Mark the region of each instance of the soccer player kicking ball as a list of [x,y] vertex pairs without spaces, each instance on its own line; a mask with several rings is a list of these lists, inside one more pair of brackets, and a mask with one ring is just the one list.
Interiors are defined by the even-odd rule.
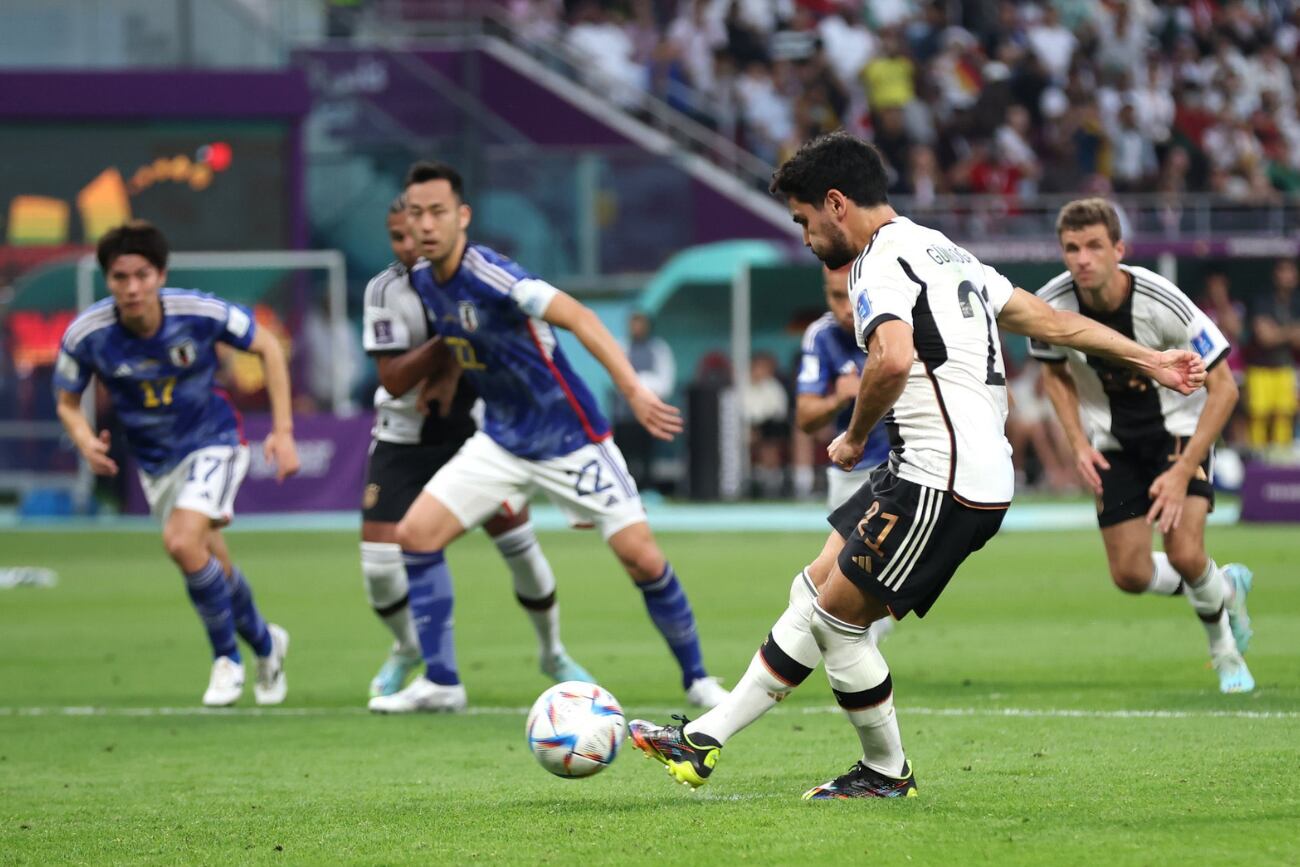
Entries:
[[695,721],[664,727],[634,719],[628,730],[637,747],[665,764],[673,778],[695,787],[707,782],[728,739],[792,692],[823,659],[832,691],[858,734],[863,756],[846,773],[805,793],[807,799],[912,796],[917,790],[895,718],[890,671],[866,629],[884,616],[926,615],[962,562],[997,533],[1013,492],[1014,474],[1004,428],[1007,400],[998,326],[1057,345],[1068,345],[1133,368],[1163,385],[1189,394],[1205,380],[1199,356],[1179,349],[1156,353],[1079,314],[1056,310],[1019,288],[943,235],[899,216],[888,204],[884,166],[875,148],[841,131],[808,142],[775,173],[770,189],[784,198],[809,247],[831,269],[853,263],[850,281],[856,338],[868,354],[852,421],[828,449],[831,459],[845,470],[858,464],[869,432],[892,407],[897,433],[890,458],[829,520],[833,528],[819,556],[793,580],[787,609],[775,623],[740,682],[722,703]]
[[463,201],[461,176],[450,165],[420,162],[410,168],[405,189],[407,216],[422,257],[409,278],[432,315],[434,327],[454,352],[463,373],[485,403],[485,425],[431,479],[396,528],[411,585],[422,582],[431,590],[410,600],[426,659],[426,675],[384,701],[384,708],[394,712],[465,699],[455,667],[451,630],[451,582],[442,553],[448,544],[500,511],[519,512],[538,488],[556,502],[575,525],[596,526],[640,590],[650,616],[678,661],[689,703],[712,708],[727,694],[704,667],[692,609],[676,574],[654,541],[635,485],[586,384],[574,373],[557,341],[557,328],[569,328],[607,370],[643,426],[657,437],[668,440],[682,429],[679,413],[642,384],[615,341],[592,310],[489,248],[468,243],[471,208]]
[[[361,561],[368,599],[376,613],[395,637],[391,653],[369,685],[376,712],[387,709],[384,697],[399,692],[422,659],[421,645],[408,600],[431,589],[426,585],[410,586],[396,536],[396,526],[424,485],[477,429],[471,413],[475,397],[441,339],[432,335],[424,305],[409,284],[408,273],[419,257],[406,220],[404,199],[399,198],[390,205],[386,223],[395,262],[369,282],[364,295],[363,345],[377,363],[380,385],[375,394],[376,420],[369,455],[362,513]],[[542,672],[558,682],[573,680],[594,682],[589,674],[568,655],[561,642],[554,576],[524,508],[518,513],[497,515],[484,524],[513,576],[517,599],[526,611],[538,636]],[[444,691],[442,705],[420,705],[419,710],[454,710],[463,705],[463,695]]]
[[[1246,566],[1234,563],[1219,569],[1205,551],[1206,514],[1213,508],[1213,446],[1236,405],[1239,391],[1225,360],[1231,347],[1215,324],[1175,285],[1147,269],[1121,264],[1125,249],[1117,213],[1108,201],[1093,197],[1068,203],[1058,215],[1057,231],[1067,271],[1041,287],[1037,296],[1056,309],[1081,313],[1155,349],[1192,347],[1204,360],[1208,370],[1204,390],[1188,396],[1155,389],[1148,379],[1088,353],[1031,340],[1030,353],[1043,362],[1046,389],[1076,454],[1078,472],[1097,497],[1098,517],[1113,582],[1126,593],[1185,594],[1207,632],[1211,659],[1223,693],[1251,692],[1255,684],[1243,658],[1252,633],[1245,603],[1253,578]],[[1152,552],[1152,525],[1162,533],[1164,552]]]
[[65,332],[55,374],[59,417],[75,446],[96,474],[114,476],[119,468],[108,455],[109,433],[97,437],[80,409],[80,396],[95,374],[104,385],[126,432],[127,448],[140,466],[140,480],[153,514],[163,523],[163,546],[183,574],[189,596],[208,633],[214,659],[203,705],[227,707],[241,698],[245,677],[236,635],[253,648],[258,664],[253,694],[259,706],[283,703],[287,688],[283,665],[290,641],[286,630],[261,618],[243,572],[233,564],[220,530],[232,520],[234,498],[251,460],[234,409],[214,385],[218,342],[254,353],[262,358],[274,425],[264,444],[264,453],[281,481],[300,467],[292,432],[289,374],[284,354],[273,335],[257,328],[247,311],[209,294],[165,287],[169,249],[162,231],[145,221],[134,221],[107,232],[96,250],[111,296],[92,305],[76,317]]

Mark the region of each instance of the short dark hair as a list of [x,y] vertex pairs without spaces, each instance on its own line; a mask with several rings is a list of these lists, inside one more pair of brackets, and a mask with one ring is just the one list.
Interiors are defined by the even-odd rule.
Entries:
[[443,162],[422,160],[412,164],[408,170],[404,184],[404,189],[408,188],[413,185],[436,180],[447,180],[457,198],[463,200],[463,184],[461,174],[453,167]]
[[387,213],[390,215],[400,214],[404,213],[406,206],[405,194],[404,193],[397,196],[390,202]]
[[1109,201],[1099,196],[1071,201],[1061,208],[1056,223],[1058,239],[1064,231],[1079,231],[1094,225],[1103,225],[1112,244],[1117,244],[1122,238],[1122,231],[1118,213]]
[[169,244],[163,232],[150,222],[138,219],[129,221],[106,232],[98,242],[96,256],[101,267],[106,273],[115,260],[124,255],[140,255],[161,272],[166,269],[169,255]]
[[875,146],[843,131],[837,131],[819,136],[807,142],[774,172],[769,189],[771,193],[821,207],[829,190],[836,189],[860,206],[869,207],[888,203],[888,181],[882,158]]

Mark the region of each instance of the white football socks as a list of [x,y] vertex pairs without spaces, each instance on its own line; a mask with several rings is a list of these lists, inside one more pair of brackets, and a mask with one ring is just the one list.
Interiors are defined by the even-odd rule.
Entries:
[[814,602],[811,630],[822,650],[827,676],[836,698],[856,730],[863,748],[864,762],[869,768],[889,776],[898,777],[905,773],[906,761],[892,701],[892,682],[887,665],[870,635],[868,628],[845,622],[829,614]]
[[362,569],[367,597],[376,614],[394,635],[397,653],[408,658],[419,659],[422,653],[410,611],[408,582],[400,546],[395,543],[360,542],[360,544]]
[[560,637],[559,608],[555,598],[557,580],[537,540],[533,526],[529,522],[492,538],[511,573],[516,596],[531,622],[538,640],[540,654],[546,659],[565,652]]
[[1236,645],[1230,629],[1225,606],[1226,596],[1223,580],[1213,559],[1207,558],[1206,570],[1193,581],[1187,581],[1185,585],[1186,595],[1205,628],[1212,656],[1228,653],[1236,653]]
[[1152,556],[1153,566],[1153,576],[1145,592],[1150,594],[1163,595],[1176,595],[1183,586],[1184,582],[1182,577],[1172,565],[1164,552],[1153,552]]
[[699,733],[709,736],[720,744],[764,714],[793,691],[819,664],[821,653],[809,628],[815,591],[805,572],[801,572],[792,583],[788,607],[774,625],[768,637],[753,658],[745,674],[722,702],[685,727],[687,736]]

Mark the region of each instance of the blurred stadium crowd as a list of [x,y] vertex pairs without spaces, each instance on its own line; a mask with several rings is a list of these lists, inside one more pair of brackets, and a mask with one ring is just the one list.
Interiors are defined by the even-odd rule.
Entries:
[[629,106],[640,89],[651,92],[769,161],[778,162],[801,142],[820,132],[843,127],[876,141],[894,171],[894,192],[926,200],[948,192],[1027,197],[1039,192],[1212,192],[1236,201],[1261,203],[1300,189],[1300,127],[1294,98],[1300,83],[1300,4],[1290,0],[1162,2],[1155,0],[1060,0],[1056,2],[873,0],[516,0],[508,5],[519,29],[534,38],[566,44],[593,85]]

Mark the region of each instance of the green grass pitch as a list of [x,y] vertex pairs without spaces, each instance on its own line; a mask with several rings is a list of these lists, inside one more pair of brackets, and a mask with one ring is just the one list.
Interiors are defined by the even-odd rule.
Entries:
[[[907,619],[883,648],[893,670],[899,717],[922,797],[908,801],[811,804],[799,801],[802,790],[845,770],[858,746],[818,672],[787,703],[730,742],[711,784],[692,794],[630,748],[601,776],[576,782],[552,778],[536,765],[523,743],[523,711],[548,684],[535,670],[533,640],[497,555],[480,533],[449,552],[457,589],[458,651],[474,714],[383,718],[363,712],[365,688],[386,647],[385,634],[364,603],[354,536],[343,533],[231,533],[231,545],[267,615],[292,631],[288,699],[283,711],[255,714],[250,689],[237,713],[194,714],[209,667],[203,634],[156,536],[142,533],[8,533],[0,542],[0,564],[47,565],[62,575],[57,588],[0,590],[0,863],[443,863],[722,864],[726,863],[1057,864],[1294,864],[1300,861],[1300,590],[1295,529],[1211,529],[1211,552],[1222,561],[1243,559],[1256,570],[1255,640],[1249,659],[1260,686],[1251,696],[1220,696],[1205,660],[1203,632],[1184,599],[1128,598],[1111,588],[1096,532],[1004,534],[968,562],[929,618]],[[675,668],[627,581],[592,533],[546,533],[542,541],[558,574],[567,645],[635,715],[664,720],[682,701]],[[711,669],[733,683],[783,606],[791,578],[821,546],[817,534],[666,534],[660,539],[692,596]],[[67,707],[100,707],[98,714],[69,714]]]

